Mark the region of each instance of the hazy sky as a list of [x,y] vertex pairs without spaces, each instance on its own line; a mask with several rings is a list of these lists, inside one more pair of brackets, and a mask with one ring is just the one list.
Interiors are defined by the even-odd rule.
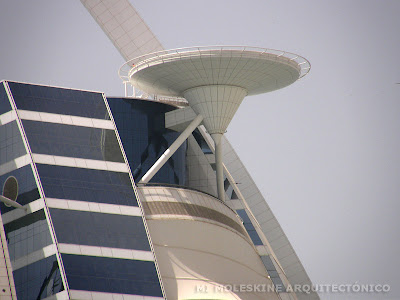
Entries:
[[[321,294],[321,299],[400,299],[399,275],[400,261],[399,221],[400,199],[400,83],[400,13],[400,0],[376,0],[316,1],[221,0],[185,1],[131,0],[165,48],[205,45],[246,45],[280,49],[300,54],[311,62],[312,70],[306,77],[287,88],[268,94],[246,98],[228,129],[227,136],[270,205],[314,283],[323,284],[379,284],[390,284],[392,292],[386,295],[378,294],[365,295]],[[110,96],[123,94],[123,86],[116,72],[124,61],[103,32],[78,0],[68,1],[40,0],[0,0],[0,79],[4,79],[101,91]]]

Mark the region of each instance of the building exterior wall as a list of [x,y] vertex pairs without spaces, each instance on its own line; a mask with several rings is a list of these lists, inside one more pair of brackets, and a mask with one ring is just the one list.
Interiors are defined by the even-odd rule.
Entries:
[[[213,196],[189,189],[168,187],[140,186],[138,190],[141,198],[158,260],[167,296],[170,299],[279,299],[277,293],[267,290],[266,286],[273,287],[266,270],[240,218],[233,210]],[[263,286],[266,290],[257,292],[251,291],[232,291],[244,284],[248,286]]]
[[[179,135],[179,133],[165,127],[165,113],[173,111],[176,107],[157,102],[143,100],[124,98],[108,98],[108,102],[113,116],[125,151],[132,171],[135,182],[139,182],[143,175],[147,172],[157,159],[173,142]],[[186,185],[186,141],[183,144],[149,182],[156,183]]]
[[16,299],[15,285],[12,273],[12,267],[8,250],[7,242],[6,237],[4,230],[1,215],[0,217],[0,239],[1,237],[0,244],[0,298],[4,300],[11,300]]
[[7,148],[2,150],[0,169],[0,182],[3,183],[8,176],[14,176],[19,184],[19,194],[17,200],[25,209],[17,209],[0,204],[5,233],[8,245],[18,299],[43,299],[52,296],[58,299],[74,299],[124,296],[137,297],[144,299],[163,299],[163,292],[151,243],[139,200],[137,199],[130,169],[104,95],[99,93],[7,82],[2,85],[8,94],[4,97],[0,108],[12,109],[11,116],[0,114],[0,130],[4,130]]
[[[226,193],[225,204],[216,199],[214,147],[203,127],[199,127],[160,170],[147,186],[135,185],[158,158],[175,140],[193,115],[189,108],[180,109],[161,103],[128,98],[107,98],[101,93],[8,82],[2,82],[0,86],[0,186],[12,175],[19,183],[18,202],[24,209],[16,209],[0,203],[3,237],[4,268],[0,267],[2,281],[10,298],[14,288],[18,299],[108,299],[121,297],[144,300],[165,298],[174,299],[296,299],[296,295],[286,291],[288,284],[308,280],[291,247],[280,241],[282,233],[268,227],[271,222],[261,219],[266,209],[257,196],[259,192],[230,145],[224,139],[225,157],[224,189]],[[273,287],[278,291],[260,295],[256,292],[217,291],[215,286],[226,285],[234,286],[248,283]],[[298,295],[300,299],[317,299],[314,295]],[[207,295],[204,290],[218,292]],[[240,190],[235,182],[241,182]]]

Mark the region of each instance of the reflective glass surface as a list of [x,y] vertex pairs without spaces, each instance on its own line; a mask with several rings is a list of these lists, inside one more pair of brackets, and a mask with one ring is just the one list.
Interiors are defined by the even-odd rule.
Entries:
[[228,199],[232,200],[233,199],[238,199],[238,198],[234,190],[232,185],[230,183],[228,179],[224,174],[224,189],[228,198]]
[[236,211],[243,221],[244,226],[246,229],[248,233],[254,244],[255,245],[263,245],[263,244],[250,219],[247,214],[247,212],[243,209],[238,209],[240,210],[236,210]]
[[88,92],[83,91],[27,84],[9,82],[9,86],[18,109],[53,113],[101,119],[110,119],[101,93]]
[[100,170],[88,169],[50,165],[36,164],[36,165],[46,197],[104,203],[137,206],[136,198],[134,193],[128,173],[115,172]]
[[11,104],[10,106],[9,100],[4,87],[3,83],[0,83],[0,115],[11,110]]
[[129,294],[139,295],[154,296],[162,297],[162,294],[154,263],[148,261],[144,261],[99,257],[74,255],[66,254],[62,254],[63,264],[66,272],[69,288],[75,290],[97,291],[102,292]]
[[275,287],[278,292],[285,292],[286,290],[280,277],[269,255],[264,255],[266,256],[261,256],[262,261]]
[[[26,152],[20,132],[16,121],[14,121],[0,126],[0,165],[10,161],[18,157],[22,156],[26,154]],[[1,84],[0,87],[1,89]]]
[[142,219],[141,217],[90,212],[70,210],[56,209],[51,208],[50,211],[52,220],[56,234],[59,243],[65,243],[116,248],[142,250],[150,251],[149,244]]
[[36,153],[72,157],[119,162],[124,162],[124,161],[114,130],[103,129],[69,125],[23,120],[23,126],[31,148],[32,153]]
[[[24,205],[29,203],[35,200],[40,198],[40,196],[32,170],[30,165],[28,165],[10,172],[0,176],[0,187],[2,188],[4,183],[9,176],[13,176],[17,179],[18,183],[18,188],[19,188],[17,200],[16,200],[19,204]],[[1,213],[3,214],[16,208],[6,206],[0,201],[0,205]]]
[[211,149],[209,147],[207,143],[198,129],[195,129],[192,134],[193,136],[196,140],[201,149],[204,154],[211,154],[213,153]]
[[[173,143],[180,133],[165,128],[165,113],[176,108],[162,103],[132,99],[108,98],[108,102],[114,118],[125,151],[135,180],[139,181],[141,178],[150,168],[169,146]],[[185,185],[186,175],[185,171],[186,141],[155,175],[150,182],[155,183],[161,183]]]
[[16,290],[18,300],[34,300],[43,299],[64,290],[57,260],[55,255],[49,257],[36,262],[14,271],[13,272]]
[[13,261],[21,257],[29,254],[53,243],[50,234],[48,226],[43,209],[38,211],[11,222],[4,225],[8,246],[11,261]]

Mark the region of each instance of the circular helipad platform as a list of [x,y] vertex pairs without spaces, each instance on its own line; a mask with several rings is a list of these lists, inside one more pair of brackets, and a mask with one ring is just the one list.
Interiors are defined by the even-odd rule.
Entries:
[[210,47],[196,47],[162,51],[145,55],[134,59],[126,63],[120,70],[120,76],[124,81],[128,81],[137,88],[151,94],[157,94],[169,96],[183,96],[185,91],[195,87],[214,85],[236,86],[245,89],[248,95],[264,93],[279,89],[289,85],[308,73],[310,66],[309,62],[304,58],[294,54],[277,50],[237,46],[212,46]]

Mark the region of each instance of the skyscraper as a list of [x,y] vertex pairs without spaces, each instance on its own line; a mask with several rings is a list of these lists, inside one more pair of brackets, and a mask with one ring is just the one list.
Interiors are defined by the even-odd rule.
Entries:
[[[262,196],[227,140],[222,136],[223,154],[222,184],[217,184],[215,149],[213,140],[202,125],[197,128],[153,177],[149,182],[140,183],[143,177],[197,115],[190,107],[179,108],[155,101],[129,98],[107,98],[101,93],[32,85],[12,82],[2,82],[0,96],[0,125],[2,142],[0,168],[0,184],[16,179],[18,183],[18,196],[16,200],[23,208],[11,208],[1,203],[1,210],[4,227],[2,243],[8,282],[1,288],[4,295],[17,295],[19,299],[43,299],[49,297],[60,299],[151,299],[166,297],[173,299],[295,299],[297,295],[288,289],[289,284],[306,284],[310,282],[294,251]],[[95,1],[83,1],[126,59],[163,48],[126,1],[110,1],[105,6]],[[134,26],[135,30],[129,33],[131,43],[125,41],[118,26],[112,24],[113,20],[122,26]],[[298,292],[298,299],[318,299],[316,294],[306,295]],[[264,290],[270,286],[275,287],[275,291]]]

